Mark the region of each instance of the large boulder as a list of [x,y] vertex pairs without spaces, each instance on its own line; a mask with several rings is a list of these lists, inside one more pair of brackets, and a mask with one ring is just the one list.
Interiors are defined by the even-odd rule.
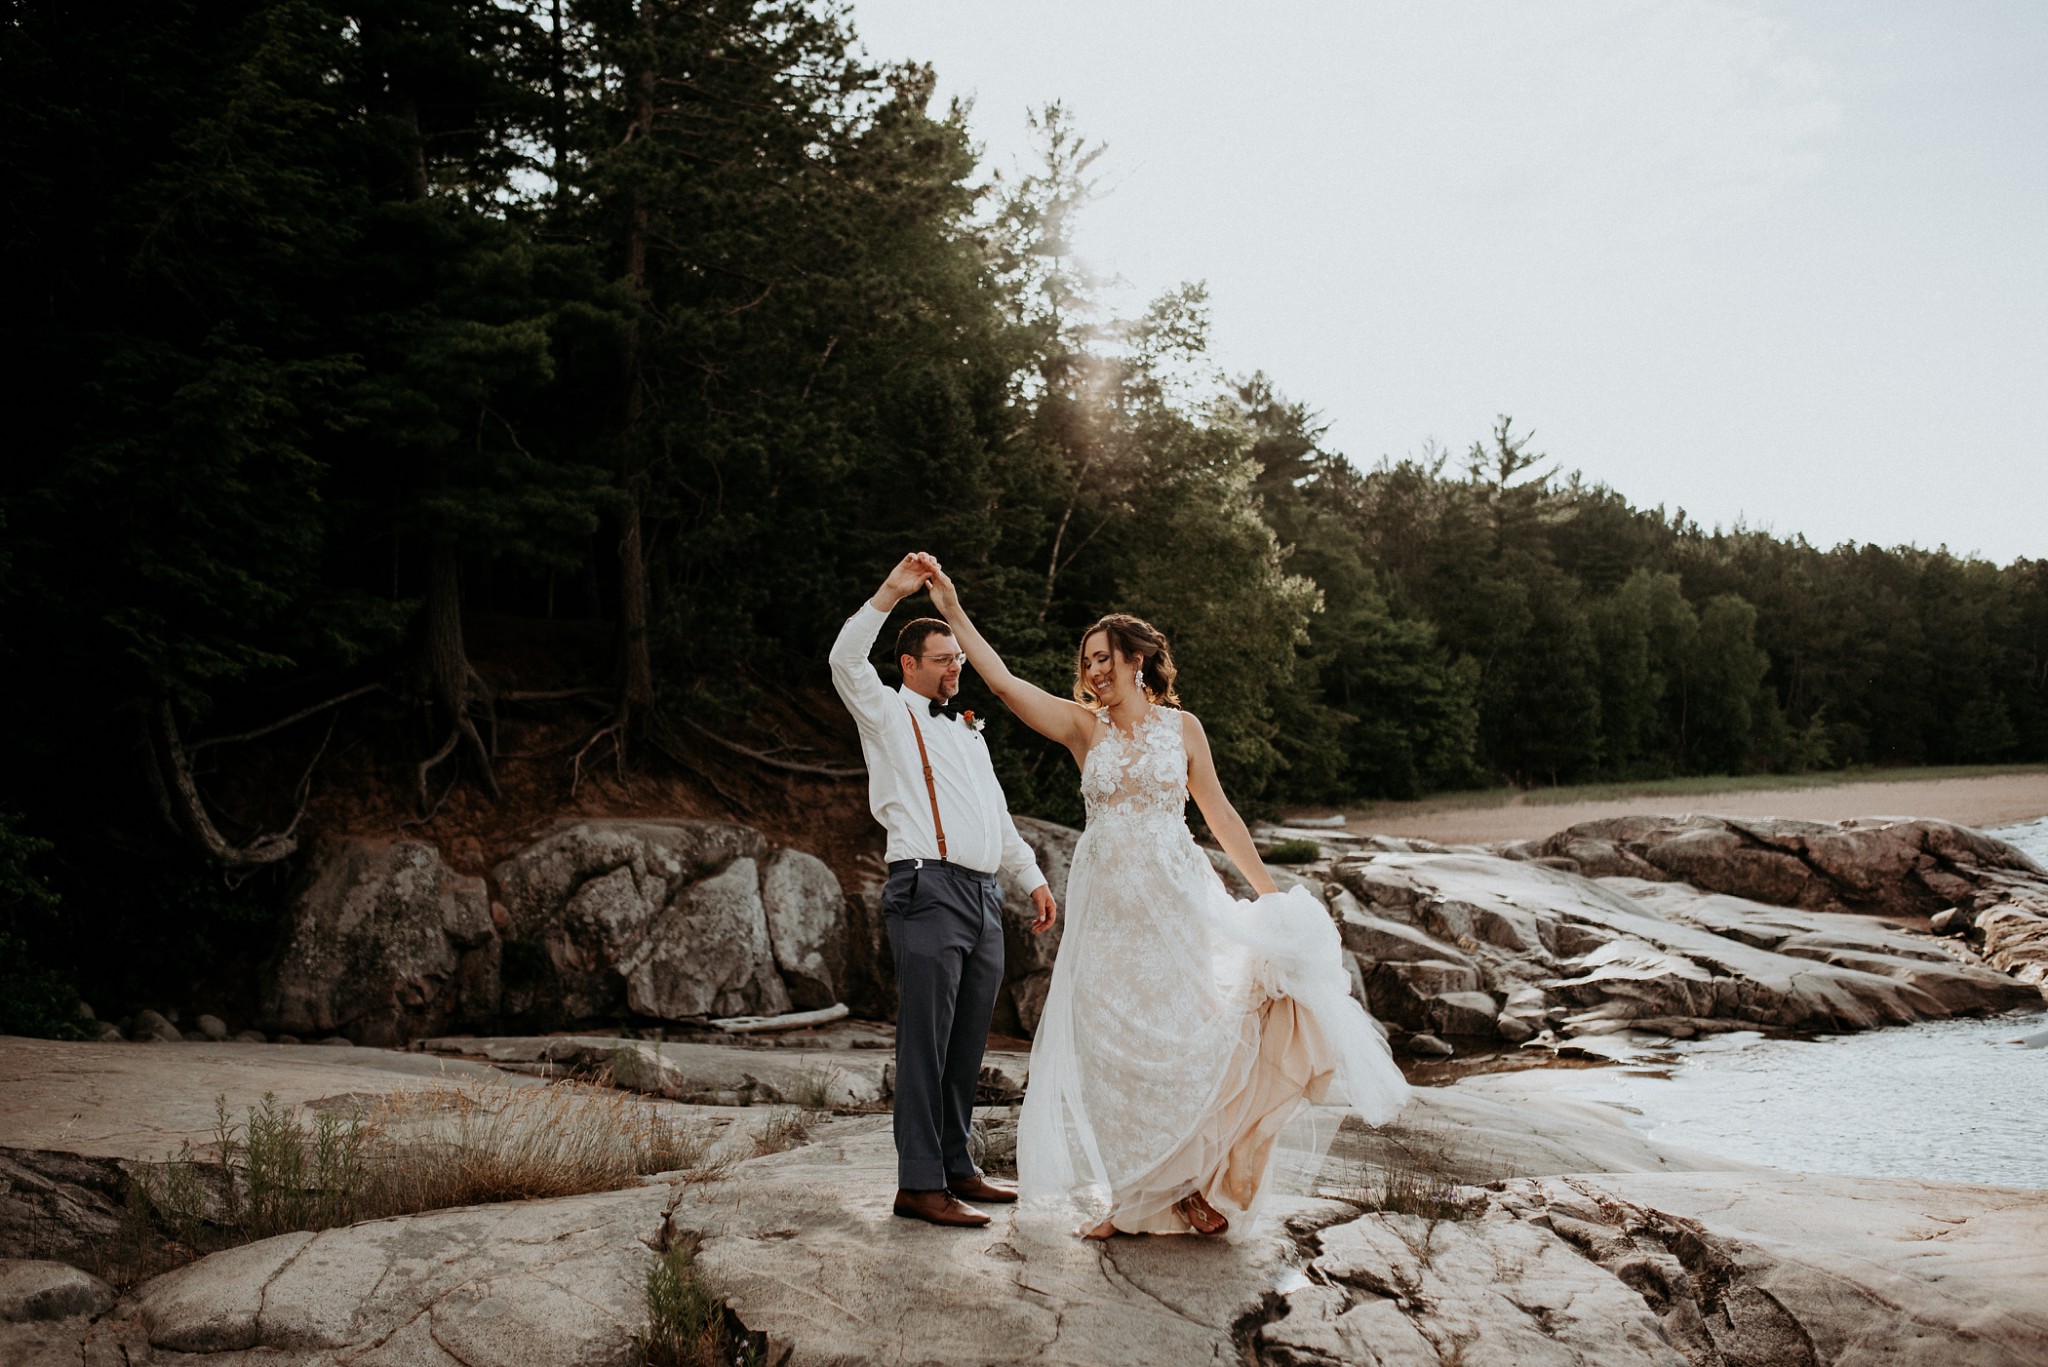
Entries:
[[995,1029],[1000,1033],[1032,1034],[1038,1025],[1065,924],[1069,869],[1081,832],[1051,822],[1022,817],[1014,818],[1021,837],[1031,846],[1061,913],[1052,928],[1039,935],[1030,930],[1036,913],[1030,898],[1020,887],[1006,885],[1003,912],[1005,951],[1005,985],[996,1013]]
[[828,1007],[843,1000],[848,950],[847,899],[835,874],[822,860],[798,850],[777,851],[761,867],[761,897],[766,915],[775,962],[792,1005],[800,1010]]
[[507,1016],[544,1025],[627,1013],[667,1018],[787,1012],[791,1001],[776,967],[759,871],[770,852],[761,832],[734,824],[690,821],[569,821],[493,870],[505,907],[503,1001]]
[[0,1321],[11,1322],[65,1319],[102,1314],[116,1300],[112,1288],[97,1277],[61,1262],[31,1259],[0,1259]]
[[883,880],[879,872],[862,878],[845,897],[847,965],[843,997],[853,1014],[874,1020],[893,1020],[897,1014],[898,1000],[891,949],[881,905]]
[[[1822,1029],[1856,1028],[2007,1008],[2036,998],[2027,984],[1945,952],[1934,940],[1853,918],[1785,909],[1672,883],[1626,878],[1593,880],[1540,864],[1477,854],[1393,854],[1342,859],[1332,872],[1358,902],[1357,911],[1340,902],[1340,924],[1359,945],[1406,956],[1434,944],[1445,948],[1435,959],[1384,958],[1366,974],[1374,1009],[1409,1028],[1479,1032],[1482,1009],[1497,1013],[1492,1030],[1507,1039],[1524,1039],[1554,1015],[1568,1034],[1638,1028],[1688,1036],[1712,1022]],[[1416,933],[1407,937],[1373,925],[1374,921],[1404,924]],[[1478,975],[1450,970],[1462,960]]]
[[433,844],[415,840],[346,838],[318,844],[291,894],[281,946],[262,972],[260,1009],[266,1029],[302,1035],[345,1034],[364,1043],[391,1044],[496,1014],[497,947],[485,881],[450,870]]
[[713,876],[683,887],[640,928],[615,942],[618,969],[625,982],[628,1009],[635,1014],[663,1019],[781,1013],[791,1010],[790,995],[776,971],[756,860],[741,856]]
[[1539,855],[1568,859],[1589,876],[1619,875],[1680,880],[1702,889],[1772,904],[1819,910],[1848,910],[1900,916],[1926,916],[1949,907],[1975,908],[2006,900],[2014,888],[2034,887],[2048,893],[2048,874],[2017,848],[1995,837],[1944,821],[1875,818],[1833,823],[1784,819],[1689,815],[1681,817],[1633,816],[1582,823],[1555,834],[1538,847]]

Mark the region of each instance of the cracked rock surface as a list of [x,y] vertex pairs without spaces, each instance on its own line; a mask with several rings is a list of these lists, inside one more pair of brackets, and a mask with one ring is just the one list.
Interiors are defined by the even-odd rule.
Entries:
[[536,1367],[540,1364],[623,1364],[632,1360],[634,1331],[644,1322],[639,1288],[653,1253],[643,1241],[658,1228],[667,1188],[656,1184],[611,1193],[444,1211],[307,1234],[289,1234],[224,1251],[150,1281],[91,1329],[84,1342],[84,1362],[241,1362],[257,1351],[264,1362]]
[[1515,1363],[1523,1367],[1588,1363],[1710,1367],[1737,1364],[1908,1364],[2017,1367],[2048,1362],[2048,1309],[2036,1292],[2047,1263],[2039,1237],[2048,1220],[2048,1193],[1920,1182],[1766,1173],[1561,1176],[1500,1184],[1473,1219],[1430,1222],[1413,1215],[1368,1214],[1305,1235],[1305,1280],[1255,1333],[1256,1360],[1273,1365]]

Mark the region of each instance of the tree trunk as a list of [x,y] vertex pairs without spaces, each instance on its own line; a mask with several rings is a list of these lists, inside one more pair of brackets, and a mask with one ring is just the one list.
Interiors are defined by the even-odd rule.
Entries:
[[566,87],[566,43],[562,0],[551,0],[551,56],[549,78],[552,127],[552,176],[554,185],[553,202],[557,211],[561,211],[566,199],[568,121]]
[[654,680],[648,636],[649,598],[642,533],[642,522],[637,491],[631,492],[629,504],[621,515],[620,556],[620,672],[623,704],[629,711],[652,708],[654,701]]
[[[649,598],[642,519],[642,484],[644,476],[637,453],[645,405],[645,388],[642,375],[642,336],[637,313],[647,299],[648,213],[643,192],[637,183],[632,192],[629,235],[626,245],[626,273],[636,315],[628,324],[623,360],[624,416],[621,450],[621,483],[629,500],[620,517],[619,556],[619,641],[622,708],[629,717],[637,710],[653,707],[654,679],[648,640]],[[652,67],[644,67],[629,77],[634,101],[629,137],[645,140],[653,131],[656,86]],[[640,0],[640,22],[651,47],[656,10],[655,0]]]
[[451,730],[439,750],[418,768],[422,809],[428,805],[426,780],[430,771],[465,742],[484,786],[494,800],[500,796],[492,761],[492,747],[485,742],[470,714],[472,703],[481,702],[488,713],[491,701],[489,690],[468,660],[461,625],[460,559],[453,543],[437,541],[430,560],[428,590],[422,618],[422,637],[419,656],[421,693],[448,718]]

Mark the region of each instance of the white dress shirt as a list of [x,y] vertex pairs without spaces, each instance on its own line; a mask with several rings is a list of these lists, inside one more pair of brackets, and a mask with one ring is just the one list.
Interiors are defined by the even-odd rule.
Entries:
[[988,874],[1000,871],[1027,895],[1046,883],[1030,847],[1017,832],[982,736],[961,720],[930,716],[928,698],[905,689],[889,689],[870,662],[869,649],[889,615],[868,602],[847,620],[829,654],[834,685],[856,722],[869,774],[871,812],[887,831],[886,860],[940,857],[912,716],[913,709],[932,768],[941,820],[946,833],[948,862]]

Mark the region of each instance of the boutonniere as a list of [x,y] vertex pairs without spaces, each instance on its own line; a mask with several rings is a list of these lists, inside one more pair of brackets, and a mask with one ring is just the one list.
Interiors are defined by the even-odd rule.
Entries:
[[985,720],[978,718],[972,710],[963,710],[962,719],[971,732],[978,734],[983,730],[986,724]]

